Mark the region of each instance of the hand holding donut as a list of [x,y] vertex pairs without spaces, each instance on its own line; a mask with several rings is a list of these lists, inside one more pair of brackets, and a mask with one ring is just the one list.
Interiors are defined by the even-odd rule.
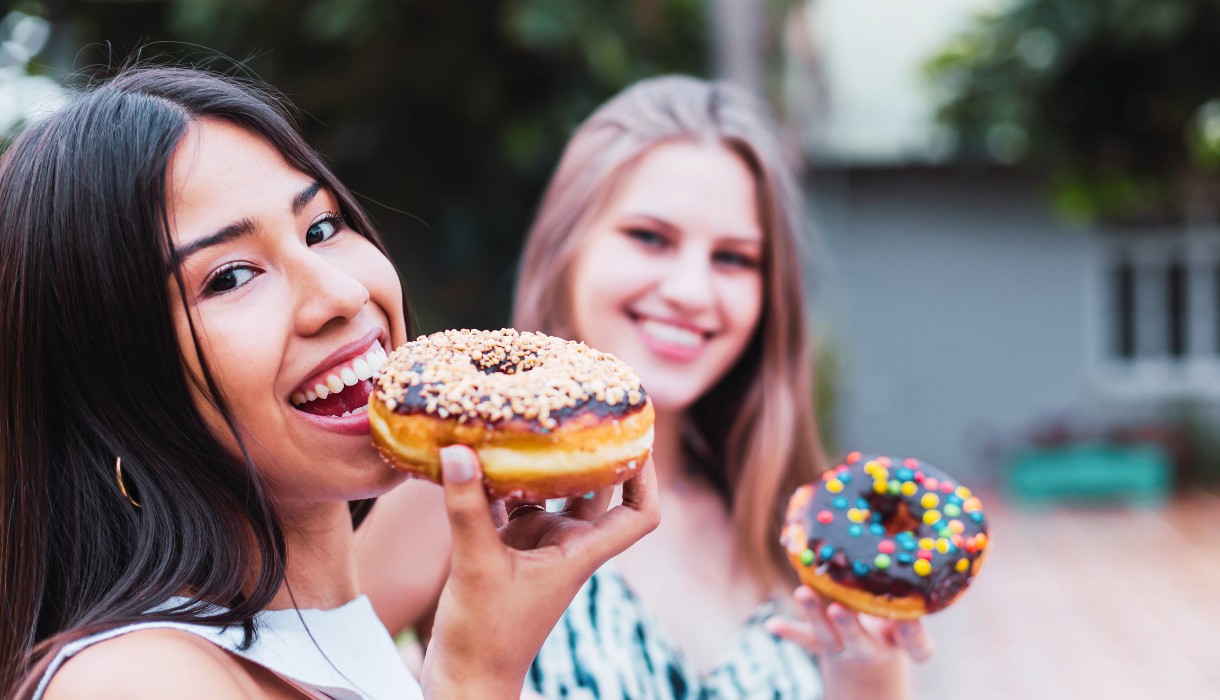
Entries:
[[[441,451],[446,504],[453,533],[451,573],[440,598],[433,632],[420,683],[435,697],[517,698],[532,658],[575,594],[595,569],[655,528],[660,518],[655,479],[650,461],[623,484],[623,503],[604,513],[607,498],[577,499],[570,509],[558,514],[530,508],[521,509],[506,518],[501,504],[492,508],[482,484],[482,470],[474,453],[465,446],[450,446]],[[491,510],[498,510],[499,532]]]
[[805,586],[800,586],[793,595],[805,619],[799,621],[780,616],[769,618],[764,625],[770,632],[798,644],[817,657],[826,684],[826,697],[877,699],[907,696],[909,690],[905,671],[906,657],[921,663],[931,657],[934,647],[933,639],[919,620],[886,620],[856,613],[842,605],[824,599]]
[[799,487],[790,500],[780,540],[803,585],[793,594],[806,619],[799,622],[775,616],[766,623],[772,633],[798,643],[820,659],[830,697],[905,697],[905,673],[894,673],[907,656],[921,662],[930,656],[934,644],[918,618],[948,607],[965,591],[979,571],[989,546],[988,524],[977,496],[946,474],[919,460],[864,455],[856,451],[816,482]]

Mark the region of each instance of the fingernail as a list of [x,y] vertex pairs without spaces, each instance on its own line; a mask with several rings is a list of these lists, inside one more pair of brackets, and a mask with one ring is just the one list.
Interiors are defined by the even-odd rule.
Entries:
[[466,483],[474,477],[474,466],[468,449],[457,445],[453,445],[441,449],[440,453],[444,480],[448,483]]

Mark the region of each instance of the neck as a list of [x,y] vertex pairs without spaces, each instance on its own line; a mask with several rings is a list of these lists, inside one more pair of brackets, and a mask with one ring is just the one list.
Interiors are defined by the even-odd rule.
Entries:
[[329,609],[343,605],[357,596],[359,591],[352,543],[353,531],[347,502],[322,503],[310,503],[284,508],[283,524],[287,548],[287,563],[286,582],[273,601],[271,607],[282,609],[291,607]]
[[654,436],[653,455],[655,471],[658,479],[658,485],[663,488],[671,486],[683,477],[685,470],[685,458],[682,447],[682,429],[686,419],[685,410],[673,411],[657,410],[654,423]]

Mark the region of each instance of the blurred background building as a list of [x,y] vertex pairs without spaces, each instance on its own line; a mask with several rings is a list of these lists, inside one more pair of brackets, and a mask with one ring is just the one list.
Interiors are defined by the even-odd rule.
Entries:
[[[997,479],[1022,449],[1157,442],[1186,483],[1213,482],[1218,477],[1210,428],[1220,388],[1220,264],[1217,254],[1216,146],[1220,135],[1220,10],[1214,2],[1073,2],[1069,0],[946,0],[912,5],[881,0],[819,1],[807,12],[824,102],[805,126],[814,216],[831,252],[828,328],[841,356],[840,436],[843,443],[916,453],[981,479]],[[1149,466],[1140,487],[1163,493],[1176,473]]]
[[[926,697],[1220,697],[1220,606],[1202,584],[1220,577],[1216,485],[1220,483],[1220,223],[1220,0],[486,0],[460,4],[433,0],[21,0],[0,14],[0,134],[62,102],[64,91],[135,56],[257,74],[285,92],[302,110],[305,135],[369,204],[409,285],[420,329],[501,326],[508,317],[516,256],[538,197],[568,135],[595,105],[636,79],[666,71],[728,76],[772,101],[806,178],[813,242],[810,261],[819,345],[819,406],[829,444],[921,457],[998,494],[1053,510],[998,510],[994,582],[933,622],[943,653],[918,678]],[[1055,509],[1081,500],[1103,505],[1152,504],[1125,514]],[[960,654],[983,654],[958,686]]]

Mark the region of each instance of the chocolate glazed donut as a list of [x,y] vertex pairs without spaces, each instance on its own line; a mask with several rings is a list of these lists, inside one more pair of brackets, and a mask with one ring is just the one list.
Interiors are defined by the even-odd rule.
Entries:
[[823,475],[821,481],[799,487],[790,500],[780,540],[802,582],[820,594],[860,612],[893,619],[912,619],[944,609],[962,594],[979,571],[988,547],[987,522],[978,498],[946,474],[915,458],[898,461],[882,456],[866,456],[856,451]]
[[469,444],[481,458],[486,486],[493,495],[535,499],[576,496],[621,482],[643,466],[652,449],[653,408],[635,373],[618,359],[579,343],[536,333],[505,329],[497,331],[446,331],[419,338],[395,350],[377,376],[370,402],[370,420],[374,441],[388,463],[411,474],[440,482],[439,449],[450,444]]

